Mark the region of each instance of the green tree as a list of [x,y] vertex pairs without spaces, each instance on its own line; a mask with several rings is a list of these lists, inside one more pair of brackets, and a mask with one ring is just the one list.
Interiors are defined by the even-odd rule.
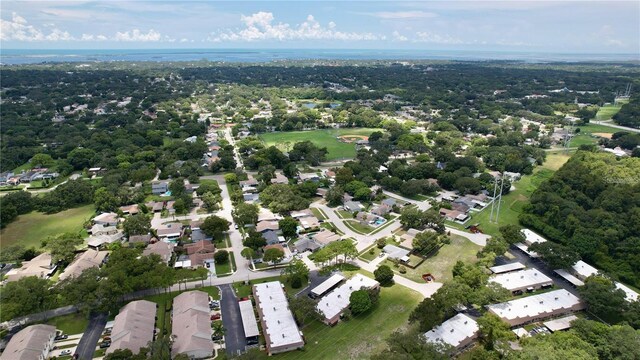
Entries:
[[0,302],[2,305],[2,310],[0,313],[0,319],[6,321],[16,317],[40,312],[57,306],[57,302],[58,292],[56,288],[51,288],[51,282],[47,279],[41,279],[34,276],[19,279],[18,281],[9,282],[5,285],[0,293]]
[[289,299],[289,308],[292,312],[296,320],[299,325],[303,326],[315,320],[320,320],[321,317],[316,308],[316,304],[313,300],[306,296],[290,296]]
[[498,346],[502,347],[503,345],[507,347],[509,346],[505,343],[510,340],[515,340],[515,334],[510,330],[510,326],[495,315],[487,312],[486,314],[477,319],[477,321],[479,328],[479,337],[481,342],[487,350],[493,350]]
[[215,252],[214,256],[214,260],[216,264],[225,264],[229,262],[229,255],[228,251],[224,250],[219,250]]
[[523,350],[510,353],[509,359],[522,360],[549,359],[552,360],[573,360],[598,359],[596,349],[589,343],[581,339],[572,332],[557,332],[541,336],[535,336],[524,340],[521,345]]
[[325,198],[328,204],[328,205],[333,207],[342,205],[343,201],[344,189],[340,186],[336,185],[328,190],[326,194],[325,193]]
[[548,266],[554,269],[562,269],[569,268],[575,264],[580,258],[579,254],[569,247],[549,241],[541,243],[535,243],[530,246],[530,250],[536,252]]
[[282,270],[281,274],[285,277],[286,281],[290,282],[294,288],[298,287],[293,286],[295,282],[301,284],[307,281],[309,274],[309,269],[303,261],[297,259],[292,261]]
[[39,167],[43,167],[47,168],[53,165],[54,164],[54,160],[52,158],[49,154],[38,153],[33,156],[30,161],[31,167],[34,168]]
[[240,226],[244,226],[249,224],[253,224],[257,223],[259,211],[258,205],[246,203],[243,202],[236,205],[232,213],[236,223]]
[[242,249],[241,254],[244,258],[248,260],[252,260],[256,258],[256,253],[254,249],[247,247]]
[[521,231],[521,228],[517,225],[513,224],[504,225],[499,227],[499,231],[505,241],[510,244],[519,243],[524,242],[525,238]]
[[425,231],[416,235],[412,242],[413,247],[416,252],[424,256],[428,255],[432,253],[438,249],[443,243],[441,240],[441,237],[438,233],[430,231]]
[[104,212],[109,212],[117,210],[119,200],[116,196],[105,187],[101,187],[95,191],[94,196],[94,202],[97,211]]
[[625,292],[620,289],[617,289],[614,283],[606,277],[598,276],[591,276],[585,280],[585,285],[579,288],[580,296],[586,303],[588,311],[605,320],[611,322],[616,323],[622,320],[624,313],[628,306]]
[[175,179],[169,183],[169,190],[171,191],[171,195],[175,197],[180,197],[185,194],[186,194],[186,189],[184,183],[184,179],[182,178],[177,178]]
[[349,307],[351,311],[354,315],[360,314],[365,312],[371,308],[373,304],[372,303],[368,291],[364,290],[359,290],[351,293],[349,300]]
[[393,281],[394,273],[393,271],[389,266],[385,265],[380,265],[374,272],[375,279],[383,286],[389,286],[394,284],[394,279]]
[[290,240],[297,236],[297,230],[298,222],[293,218],[289,216],[282,219],[278,222],[279,227],[282,232],[283,235],[286,239]]
[[422,211],[416,208],[412,207],[406,207],[401,210],[400,221],[403,227],[408,228],[421,229],[424,225],[424,215]]
[[148,234],[151,228],[151,223],[150,219],[147,215],[143,214],[135,214],[137,215],[132,215],[126,218],[123,224],[123,228],[124,232],[128,237],[136,235],[144,235]]
[[281,250],[277,248],[268,248],[264,253],[263,257],[263,261],[272,263],[274,266],[280,262],[284,257],[284,252]]
[[214,195],[214,194],[210,192],[205,192],[201,197],[201,199],[205,208],[210,212],[217,211],[220,207],[219,205],[223,198],[219,195]]
[[452,347],[443,343],[433,343],[425,341],[422,333],[414,331],[404,332],[396,331],[389,336],[386,342],[388,347],[379,353],[372,356],[370,360],[386,360],[390,359],[409,360],[419,360],[423,359],[436,360],[447,360],[451,358],[449,354],[453,349]]
[[266,245],[266,241],[262,235],[262,234],[258,232],[253,229],[252,229],[248,231],[248,235],[245,239],[243,243],[243,245],[256,251]]
[[76,148],[70,152],[67,156],[67,161],[77,170],[81,170],[90,167],[94,158],[96,154],[93,150],[85,148]]
[[48,238],[46,242],[46,247],[51,253],[53,263],[62,262],[68,264],[74,259],[77,246],[81,245],[83,241],[82,237],[77,234],[71,233],[65,233],[58,236]]
[[221,239],[223,233],[229,230],[231,223],[225,219],[215,215],[212,215],[207,217],[201,225],[200,228],[207,235],[216,237],[217,239]]

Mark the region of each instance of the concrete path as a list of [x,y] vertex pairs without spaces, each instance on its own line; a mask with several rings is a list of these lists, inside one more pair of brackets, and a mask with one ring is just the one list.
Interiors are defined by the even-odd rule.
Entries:
[[446,226],[446,230],[452,232],[450,233],[455,234],[466,238],[475,244],[484,247],[486,244],[486,242],[491,236],[485,234],[477,233],[470,233],[453,228],[447,227]]

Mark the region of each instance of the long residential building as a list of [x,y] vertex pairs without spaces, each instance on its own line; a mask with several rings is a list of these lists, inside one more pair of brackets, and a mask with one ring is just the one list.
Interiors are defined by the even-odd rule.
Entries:
[[530,291],[545,287],[553,286],[553,280],[536,269],[525,269],[523,270],[499,274],[493,276],[488,280],[500,285],[513,293],[521,293],[525,291]]
[[191,358],[204,358],[212,356],[214,344],[211,338],[213,333],[210,322],[209,299],[209,294],[197,290],[182,293],[173,299],[172,343],[172,358],[180,354],[184,354]]
[[4,351],[0,356],[0,360],[44,360],[48,358],[49,353],[52,349],[56,333],[56,326],[39,324],[26,327],[14,335],[8,343]]
[[259,340],[259,330],[257,324],[257,320],[253,309],[253,305],[251,300],[243,300],[238,302],[239,307],[246,341],[248,345],[258,344]]
[[262,283],[253,285],[253,292],[266,343],[266,348],[269,355],[285,352],[297,349],[304,346],[304,340],[292,313],[288,307],[288,302],[282,284],[278,281]]
[[339,320],[341,315],[349,305],[351,294],[356,291],[361,290],[378,288],[380,284],[376,281],[361,274],[355,274],[352,278],[348,279],[345,283],[335,289],[321,299],[316,306],[317,310],[323,315],[325,323],[329,325],[336,324]]
[[139,353],[140,349],[147,346],[154,338],[157,307],[156,303],[144,300],[137,300],[129,303],[123,307],[115,318],[111,334],[112,343],[106,350],[107,354],[111,353],[118,349],[129,349],[134,354]]
[[475,320],[464,314],[457,314],[457,315],[444,322],[440,325],[435,327],[424,334],[425,339],[430,342],[442,342],[459,349],[466,347],[478,336],[479,330],[479,326]]
[[74,278],[78,276],[83,272],[88,269],[96,267],[100,267],[104,262],[109,253],[108,251],[100,251],[89,249],[88,250],[79,255],[64,271],[59,277],[60,280],[64,280],[70,278]]
[[340,274],[335,274],[314,288],[310,292],[310,297],[314,298],[318,298],[324,295],[328,292],[333,289],[342,282],[346,278]]
[[493,313],[512,326],[524,324],[585,309],[585,305],[578,297],[565,290],[557,290],[505,302],[486,306],[488,310]]

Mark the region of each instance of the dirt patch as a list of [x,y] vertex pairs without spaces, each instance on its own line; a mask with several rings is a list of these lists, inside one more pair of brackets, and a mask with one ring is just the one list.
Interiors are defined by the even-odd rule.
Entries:
[[611,139],[613,134],[609,133],[602,133],[596,132],[591,134],[593,135],[604,138]]
[[366,141],[368,140],[368,136],[358,135],[341,135],[343,136],[338,136],[339,141],[347,143],[351,143],[356,142],[360,140],[364,140]]

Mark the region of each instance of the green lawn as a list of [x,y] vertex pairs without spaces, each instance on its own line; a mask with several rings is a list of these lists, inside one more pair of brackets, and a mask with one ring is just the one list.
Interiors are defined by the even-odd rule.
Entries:
[[264,141],[267,146],[275,146],[284,151],[290,150],[296,142],[304,141],[308,140],[321,147],[326,147],[328,151],[327,160],[332,160],[346,158],[354,158],[356,153],[354,143],[344,143],[339,141],[337,137],[343,135],[362,135],[367,136],[378,129],[356,128],[352,129],[346,128],[344,129],[318,130],[308,131],[284,132],[260,134],[260,138]]
[[[555,171],[559,169],[571,156],[561,152],[547,154],[547,159],[543,165],[535,168],[533,174],[524,176],[513,185],[517,188],[508,194],[503,196],[500,209],[499,224],[489,222],[491,210],[491,205],[479,212],[475,212],[471,213],[471,218],[467,221],[466,225],[479,223],[482,231],[487,234],[492,235],[497,235],[499,227],[506,224],[518,224],[518,217],[522,212],[524,207],[529,201],[530,197],[540,184],[551,177]],[[459,229],[463,229],[464,227],[456,223],[446,221],[447,225]]]
[[348,211],[342,210],[336,210],[336,211],[338,215],[339,216],[344,219],[353,219],[353,213]]
[[216,274],[219,275],[230,273],[232,271],[231,264],[231,260],[229,256],[229,260],[225,263],[223,264],[215,263],[215,266]]
[[267,282],[275,281],[279,281],[285,285],[285,292],[291,295],[293,295],[297,293],[304,288],[304,286],[300,288],[296,289],[293,288],[280,276],[266,278],[253,280],[249,281],[249,285],[247,285],[243,282],[237,282],[232,284],[236,292],[236,294],[239,298],[251,296],[252,292],[252,285]]
[[[323,360],[344,359],[368,359],[372,355],[379,352],[386,347],[385,339],[395,330],[404,327],[407,323],[409,314],[423,298],[417,293],[398,284],[388,288],[382,288],[379,301],[374,308],[365,313],[331,327],[317,321],[312,322],[300,330],[304,333],[306,343],[303,352],[297,351],[274,355],[274,359],[280,360],[297,359]],[[266,359],[266,354],[262,353]]]
[[88,319],[84,315],[78,314],[71,314],[53,318],[47,321],[45,324],[57,326],[55,327],[65,333],[70,335],[77,334],[84,332],[88,324]]
[[344,224],[352,230],[358,233],[363,234],[367,234],[374,230],[374,228],[370,226],[361,224],[359,221],[353,220],[347,220],[343,222],[345,223]]
[[312,212],[319,220],[323,220],[327,219],[327,218],[323,212],[320,209],[316,208],[310,208]]
[[598,140],[596,137],[590,134],[585,133],[581,133],[571,138],[570,142],[569,147],[578,147],[582,145],[588,145],[597,144]]
[[71,209],[54,214],[49,215],[37,212],[21,215],[16,220],[0,231],[0,236],[2,240],[0,243],[0,248],[19,243],[27,247],[32,247],[40,248],[42,240],[52,236],[67,232],[72,232],[76,233],[83,230],[83,224],[90,219],[95,212],[93,204],[80,207]]
[[[456,235],[451,235],[451,243],[443,246],[436,254],[429,257],[419,266],[415,270],[406,266],[407,272],[403,276],[417,282],[423,283],[422,274],[431,273],[437,282],[445,282],[452,279],[452,270],[456,262],[460,260],[466,263],[476,263],[476,253],[482,248],[463,237]],[[395,271],[397,270],[391,261],[385,259],[385,264],[389,266]]]
[[599,121],[611,119],[614,115],[618,113],[621,108],[622,104],[615,105],[611,104],[607,104],[606,106],[600,107],[596,115],[595,119]]

